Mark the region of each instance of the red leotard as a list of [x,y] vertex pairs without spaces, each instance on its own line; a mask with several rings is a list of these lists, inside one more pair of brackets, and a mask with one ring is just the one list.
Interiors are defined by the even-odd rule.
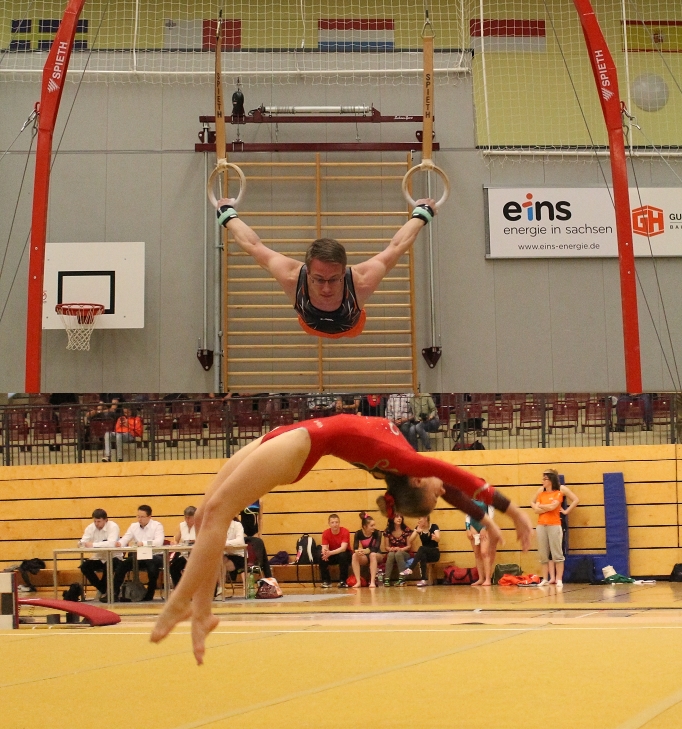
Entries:
[[301,428],[308,431],[311,441],[311,450],[295,482],[299,480],[309,472],[322,456],[332,455],[370,472],[376,470],[415,477],[439,477],[444,483],[445,493],[442,497],[449,503],[457,506],[455,491],[460,491],[487,504],[491,504],[496,491],[482,479],[456,466],[437,459],[424,457],[414,451],[395,424],[382,418],[342,414],[325,418],[308,420],[294,424],[279,427],[265,435],[262,442],[269,440],[285,432]]

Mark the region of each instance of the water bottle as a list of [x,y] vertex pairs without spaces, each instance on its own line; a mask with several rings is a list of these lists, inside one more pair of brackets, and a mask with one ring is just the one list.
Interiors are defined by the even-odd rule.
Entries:
[[250,569],[247,576],[247,599],[255,599],[256,595],[256,584],[255,577],[252,571]]

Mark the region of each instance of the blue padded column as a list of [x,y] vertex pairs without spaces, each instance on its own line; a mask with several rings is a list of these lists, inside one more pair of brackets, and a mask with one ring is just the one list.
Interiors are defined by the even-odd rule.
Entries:
[[617,472],[603,474],[606,538],[606,564],[612,565],[618,574],[630,577],[629,558],[629,541],[627,508],[623,473]]

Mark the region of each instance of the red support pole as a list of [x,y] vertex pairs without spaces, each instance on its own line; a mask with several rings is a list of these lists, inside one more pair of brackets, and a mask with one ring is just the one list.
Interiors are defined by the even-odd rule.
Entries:
[[589,0],[573,0],[580,19],[607,129],[611,162],[619,257],[625,362],[626,388],[629,393],[642,393],[641,361],[636,281],[627,169],[621,114],[621,107],[616,68],[602,32]]
[[78,22],[85,0],[69,0],[43,71],[36,156],[29,267],[26,350],[25,389],[26,393],[39,393],[41,389],[42,321],[44,268],[50,173],[53,134]]

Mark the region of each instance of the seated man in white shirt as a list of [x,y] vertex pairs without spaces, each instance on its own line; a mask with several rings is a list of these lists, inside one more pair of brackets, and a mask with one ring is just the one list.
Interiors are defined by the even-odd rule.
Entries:
[[[107,512],[103,509],[99,508],[94,510],[92,514],[93,522],[85,530],[79,546],[90,548],[100,548],[115,547],[120,535],[120,529],[116,523],[108,519]],[[89,558],[83,560],[80,566],[80,570],[85,577],[98,591],[102,602],[106,602],[107,584],[107,565],[106,558]],[[115,571],[122,559],[122,553],[115,553],[112,558],[112,566]],[[102,578],[97,574],[102,572]]]
[[[151,519],[152,511],[151,507],[147,505],[140,505],[137,511],[137,521],[131,524],[127,531],[116,545],[121,547],[134,546],[144,546],[161,547],[164,543],[164,531],[161,523]],[[144,601],[149,601],[153,600],[159,573],[163,563],[163,558],[161,554],[157,554],[150,560],[139,560],[138,565],[140,569],[146,570],[149,580]],[[114,600],[123,601],[120,596],[120,590],[126,576],[133,568],[133,559],[131,555],[120,562],[115,571],[114,582]]]
[[[196,539],[196,535],[194,523],[195,519],[196,507],[192,506],[187,506],[184,511],[184,520],[179,524],[178,531],[172,543],[183,545],[193,544]],[[187,563],[189,552],[175,552],[169,566],[169,570],[172,578],[173,586],[177,586],[181,578],[182,573]]]
[[[225,546],[225,562],[226,570],[234,582],[240,569],[245,569],[245,562],[243,554],[243,549],[245,546],[245,541],[244,528],[239,520],[236,516],[230,524],[227,535]],[[240,553],[233,552],[230,548],[241,548]]]

